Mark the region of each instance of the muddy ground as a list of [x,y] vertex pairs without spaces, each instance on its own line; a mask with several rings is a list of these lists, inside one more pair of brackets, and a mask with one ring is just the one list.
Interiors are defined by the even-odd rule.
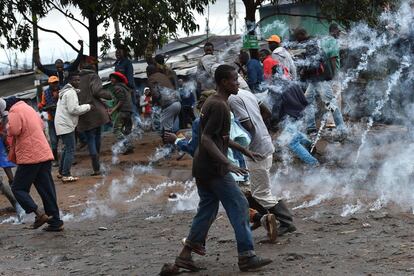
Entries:
[[[137,142],[134,155],[120,156],[120,163],[110,167],[112,156],[110,148],[114,141],[109,133],[104,139],[102,160],[105,165],[107,176],[100,178],[89,177],[90,166],[86,151],[80,151],[77,156],[78,164],[73,167],[73,173],[81,177],[81,181],[65,185],[56,179],[59,206],[65,218],[65,231],[60,233],[47,233],[41,230],[30,230],[25,228],[33,218],[28,216],[25,224],[11,224],[13,213],[4,197],[0,197],[0,257],[0,275],[157,275],[165,262],[173,262],[181,247],[180,240],[187,235],[194,211],[177,211],[173,202],[168,201],[169,193],[183,191],[183,182],[190,177],[191,159],[187,156],[177,162],[175,153],[170,160],[155,162],[152,170],[148,167],[149,159],[160,142],[155,134],[145,134],[142,140]],[[257,272],[243,274],[252,275],[414,275],[414,222],[413,215],[391,205],[376,211],[358,213],[345,217],[340,216],[344,203],[342,198],[333,198],[312,207],[293,210],[298,231],[279,238],[276,244],[266,243],[266,234],[262,228],[253,232],[257,254],[273,259],[273,264]],[[210,232],[207,244],[207,256],[194,258],[208,269],[195,275],[239,275],[238,271],[234,235],[225,213],[221,211]],[[289,207],[297,206],[312,198],[303,197],[289,201]],[[160,183],[169,184],[167,188],[155,189]],[[39,200],[33,187],[32,194]],[[135,167],[135,173],[131,173],[131,167]],[[125,179],[133,175],[129,182]],[[178,181],[176,186],[171,180]]]

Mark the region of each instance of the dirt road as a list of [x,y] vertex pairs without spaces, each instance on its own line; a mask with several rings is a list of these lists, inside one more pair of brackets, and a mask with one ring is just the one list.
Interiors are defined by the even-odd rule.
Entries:
[[[107,176],[100,179],[89,177],[90,165],[85,151],[77,156],[78,163],[74,168],[75,174],[83,178],[78,183],[66,184],[56,181],[59,203],[65,219],[65,231],[61,233],[47,233],[41,230],[24,229],[26,225],[15,225],[7,221],[14,214],[7,208],[1,209],[0,240],[0,275],[157,275],[164,263],[173,261],[181,247],[180,240],[187,235],[194,211],[177,211],[177,201],[168,201],[170,192],[182,193],[186,187],[183,181],[190,177],[191,158],[186,157],[178,162],[174,157],[166,161],[155,162],[153,168],[148,167],[148,158],[154,151],[159,142],[155,135],[146,135],[138,142],[134,155],[120,156],[120,163],[110,167],[112,156],[110,146],[114,141],[110,138],[105,138],[103,161],[107,169]],[[297,208],[293,211],[298,231],[279,238],[276,244],[267,244],[265,230],[259,229],[253,232],[257,254],[273,259],[273,263],[260,271],[244,275],[414,275],[414,221],[413,216],[392,205],[372,212],[368,211],[342,217],[344,199],[332,198],[310,207]],[[194,258],[208,269],[195,275],[239,275],[234,235],[225,213],[221,212],[211,229],[207,244],[207,256]],[[311,198],[303,197],[290,200],[289,207],[298,207]],[[0,197],[0,207],[7,207],[4,197]],[[36,195],[34,188],[31,192]]]

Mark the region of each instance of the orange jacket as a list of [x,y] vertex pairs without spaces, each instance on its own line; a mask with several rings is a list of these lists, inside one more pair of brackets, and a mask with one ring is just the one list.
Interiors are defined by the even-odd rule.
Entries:
[[36,164],[55,159],[54,158],[51,149],[44,133],[44,124],[34,109],[23,101],[20,101],[11,107],[8,116],[9,123],[8,121],[7,129],[8,135],[13,138],[13,144],[10,149],[15,155],[16,160],[12,160],[19,164]]

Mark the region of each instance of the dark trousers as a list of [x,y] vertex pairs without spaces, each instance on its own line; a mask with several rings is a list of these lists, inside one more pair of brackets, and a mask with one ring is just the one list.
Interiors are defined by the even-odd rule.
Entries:
[[71,174],[71,167],[74,159],[75,149],[75,132],[71,132],[60,136],[64,145],[64,147],[60,161],[59,172],[62,176],[70,176]]
[[91,159],[92,165],[94,172],[98,172],[100,171],[100,167],[99,156],[101,144],[101,127],[98,127],[93,129],[85,131],[84,133],[87,139],[88,148]]
[[180,129],[183,129],[188,128],[189,123],[191,125],[195,117],[193,108],[190,106],[182,106],[179,117],[180,127]]
[[280,222],[281,226],[287,226],[293,224],[293,217],[285,202],[283,200],[279,200],[277,204],[274,206],[268,209],[265,208],[259,203],[250,195],[246,195],[246,197],[249,203],[249,207],[256,210],[257,211],[262,215],[264,215],[270,213],[274,214],[277,220]]
[[30,195],[30,189],[33,183],[41,198],[44,206],[45,214],[52,218],[47,222],[51,225],[59,225],[63,222],[60,220],[59,209],[57,203],[55,185],[51,173],[51,160],[36,164],[28,164],[18,165],[15,175],[12,187],[13,194],[26,213],[31,213],[37,210],[38,206]]
[[[59,138],[56,133],[54,121],[50,121],[49,119],[48,124],[48,132],[51,146],[52,150],[57,151]],[[56,155],[55,157],[55,158],[57,162]]]

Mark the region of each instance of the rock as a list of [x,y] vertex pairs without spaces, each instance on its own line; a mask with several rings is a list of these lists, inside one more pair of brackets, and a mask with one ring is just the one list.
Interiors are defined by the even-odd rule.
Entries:
[[284,260],[288,261],[303,260],[305,257],[302,255],[295,253],[289,253],[287,258]]
[[177,198],[177,194],[173,193],[170,193],[168,197],[171,199],[176,199]]
[[368,223],[364,223],[362,224],[363,228],[369,228],[372,226]]
[[108,230],[108,228],[104,227],[103,227],[102,226],[97,229],[103,231]]

